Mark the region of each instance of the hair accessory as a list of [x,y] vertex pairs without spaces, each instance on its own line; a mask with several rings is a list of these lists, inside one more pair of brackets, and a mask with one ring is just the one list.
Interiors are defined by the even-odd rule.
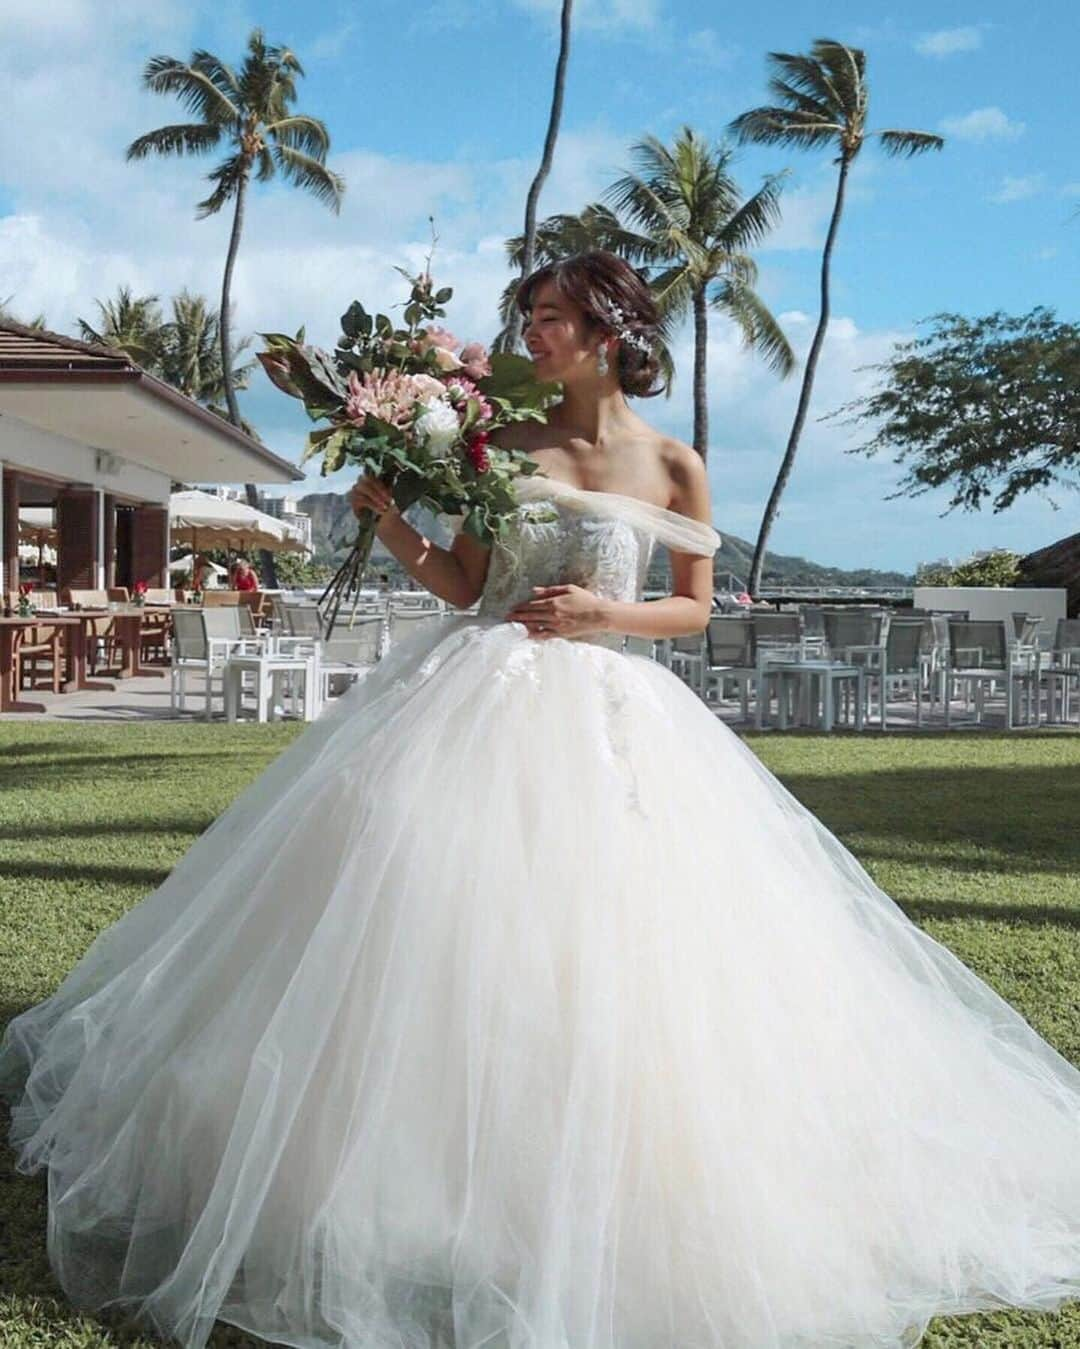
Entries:
[[634,347],[647,355],[652,351],[652,344],[648,339],[630,328],[625,311],[618,304],[610,304],[607,309],[607,322],[621,342]]

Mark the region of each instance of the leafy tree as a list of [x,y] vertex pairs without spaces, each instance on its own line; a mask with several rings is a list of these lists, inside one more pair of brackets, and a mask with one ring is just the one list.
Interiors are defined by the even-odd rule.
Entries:
[[[785,375],[794,367],[794,355],[780,326],[756,291],[757,267],[747,250],[761,240],[779,219],[780,178],[771,176],[758,192],[745,200],[730,171],[733,150],[724,144],[712,148],[688,127],[684,127],[670,148],[651,135],[631,147],[636,170],[621,177],[604,194],[612,207],[593,202],[578,215],[553,216],[540,225],[537,237],[538,261],[551,262],[588,248],[605,248],[644,268],[661,312],[661,367],[671,383],[673,364],[668,343],[677,324],[690,314],[694,322],[693,444],[704,459],[708,448],[707,353],[709,308],[724,313],[738,324],[747,345],[764,356],[770,367]],[[507,242],[512,263],[518,262],[524,242],[518,237]],[[504,313],[512,309],[517,283],[513,281],[502,299]]]
[[[161,376],[191,398],[218,411],[225,400],[225,380],[221,363],[220,316],[204,297],[185,290],[172,298],[172,318],[165,326],[160,361]],[[233,365],[230,381],[235,389],[244,389],[256,362],[251,361],[241,365]],[[233,344],[232,354],[234,359],[251,344],[251,339],[246,337]]]
[[[267,45],[261,30],[255,27],[249,36],[245,58],[238,71],[210,52],[197,49],[187,63],[166,55],[152,57],[144,71],[144,87],[156,93],[176,96],[197,121],[160,127],[136,139],[127,149],[129,161],[153,155],[200,155],[225,145],[227,155],[207,176],[215,186],[196,209],[199,219],[215,214],[231,202],[233,218],[223,278],[220,312],[221,365],[229,420],[242,427],[232,374],[233,351],[229,324],[232,276],[244,224],[247,193],[252,178],[265,183],[277,175],[337,211],[344,191],[344,180],[325,165],[331,138],[322,120],[292,112],[297,96],[296,79],[305,73],[298,59],[287,47]],[[262,553],[262,571],[272,585],[274,576],[273,555]],[[249,503],[258,506],[258,492],[255,484],[245,484]]]
[[[561,0],[560,41],[549,118],[540,165],[527,194],[523,242],[519,266],[522,279],[534,269],[537,210],[540,192],[549,174],[561,120],[571,34],[573,0]],[[506,328],[495,345],[499,349],[512,353],[521,339],[523,315],[514,307],[509,314]]]
[[887,497],[914,497],[948,484],[953,492],[946,514],[958,507],[976,511],[991,497],[995,514],[1009,507],[1021,494],[1054,486],[1080,487],[1080,325],[1057,321],[1053,310],[1039,306],[1019,318],[999,312],[973,319],[945,312],[923,322],[934,325],[927,334],[896,345],[889,359],[873,368],[882,374],[878,389],[831,414],[852,423],[869,423],[875,428],[871,440],[848,451],[870,456],[889,449],[895,463],[908,465],[897,491]]
[[99,315],[95,325],[80,317],[77,322],[83,340],[114,348],[127,354],[133,362],[154,373],[159,370],[163,347],[165,322],[157,295],[135,296],[129,286],[121,285],[114,299],[95,300]]
[[830,39],[818,39],[807,56],[772,52],[769,57],[772,73],[768,86],[778,103],[749,110],[734,120],[731,130],[742,142],[835,150],[838,173],[833,208],[822,253],[819,318],[807,358],[796,411],[785,452],[762,518],[747,590],[756,597],[766,553],[768,539],[785,487],[790,477],[809,406],[818,363],[829,320],[831,262],[850,169],[868,138],[877,138],[888,155],[907,157],[944,146],[942,137],[929,133],[894,129],[871,131],[866,127],[869,101],[865,52]]

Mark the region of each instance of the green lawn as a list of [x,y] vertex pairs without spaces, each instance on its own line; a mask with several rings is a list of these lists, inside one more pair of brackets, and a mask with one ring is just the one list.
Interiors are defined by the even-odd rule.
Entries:
[[[847,844],[907,913],[975,969],[1066,1055],[1080,1064],[1080,737],[1066,733],[823,736],[796,733],[746,737],[766,764]],[[66,725],[0,722],[0,1023],[50,991],[99,930],[155,886],[198,834],[298,731],[297,726]],[[52,1281],[44,1246],[44,1179],[15,1176],[9,1149],[0,1149],[0,1349],[111,1349],[119,1345],[151,1349],[151,1340],[70,1312]],[[1080,1349],[1080,1302],[1055,1315],[1008,1313],[935,1322],[924,1346]],[[215,1349],[259,1343],[221,1327],[210,1341]]]

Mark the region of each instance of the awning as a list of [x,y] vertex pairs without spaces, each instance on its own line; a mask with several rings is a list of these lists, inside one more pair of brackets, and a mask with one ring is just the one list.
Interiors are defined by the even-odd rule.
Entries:
[[242,431],[131,362],[125,353],[0,319],[0,416],[5,414],[81,444],[93,446],[181,481],[281,483],[303,480],[303,472]]
[[169,507],[170,539],[173,545],[185,544],[195,548],[265,548],[271,551],[304,551],[304,542],[287,524],[244,503],[197,491],[185,491],[171,494]]

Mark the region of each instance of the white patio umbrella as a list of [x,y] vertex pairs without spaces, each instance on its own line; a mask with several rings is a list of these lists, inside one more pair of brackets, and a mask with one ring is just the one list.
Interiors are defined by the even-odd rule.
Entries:
[[173,493],[169,499],[170,538],[173,545],[189,545],[195,553],[201,548],[264,549],[271,551],[303,551],[303,541],[287,524],[244,503],[216,497],[210,494],[192,490]]

